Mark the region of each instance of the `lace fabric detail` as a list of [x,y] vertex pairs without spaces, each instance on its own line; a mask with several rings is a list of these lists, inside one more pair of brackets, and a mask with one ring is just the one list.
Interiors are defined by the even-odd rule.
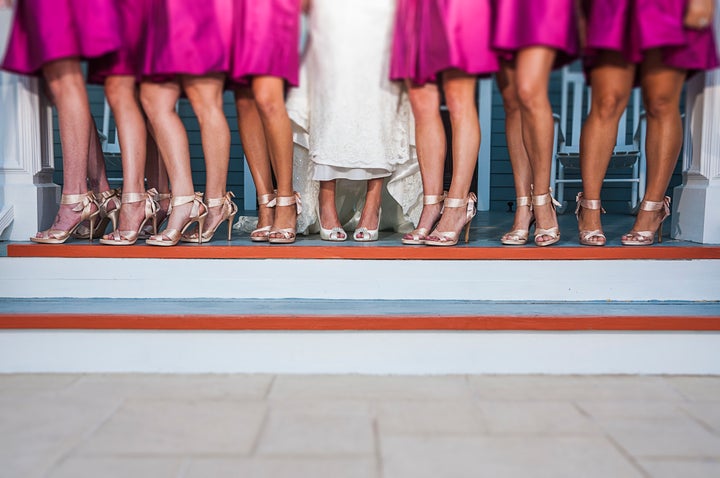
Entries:
[[[308,24],[310,39],[303,57],[299,88],[292,88],[288,96],[287,107],[293,126],[294,154],[294,189],[301,193],[305,208],[298,220],[298,232],[306,234],[320,230],[317,222],[319,183],[313,179],[316,165],[322,165],[324,177],[336,167],[337,178],[350,177],[386,176],[382,208],[381,227],[403,232],[411,230],[418,220],[422,209],[422,185],[414,144],[414,127],[409,101],[400,84],[388,80],[395,3],[384,0],[367,0],[350,4],[333,0],[314,0]],[[366,182],[338,179],[336,193],[338,214],[346,230],[352,230],[357,223],[364,201]],[[353,173],[353,169],[365,170]]]

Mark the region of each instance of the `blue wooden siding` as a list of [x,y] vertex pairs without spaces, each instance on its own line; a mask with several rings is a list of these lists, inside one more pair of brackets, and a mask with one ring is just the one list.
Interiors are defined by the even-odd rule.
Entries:
[[[504,211],[508,209],[507,202],[516,200],[504,130],[504,113],[501,96],[494,85],[492,108],[491,163],[491,211]],[[237,127],[237,117],[231,93],[226,93],[224,109],[230,126],[232,138],[228,188],[236,194],[240,205],[243,200],[243,154]],[[194,182],[198,190],[204,190],[205,183],[204,164],[198,123],[187,100],[181,100],[179,110],[188,132]],[[604,185],[603,198],[603,205],[609,212],[626,212],[629,195],[629,185],[620,183]],[[102,124],[103,100],[102,89],[97,86],[88,86],[92,112],[99,126]],[[62,184],[62,167],[60,141],[55,120],[55,182]],[[550,95],[554,111],[559,110],[560,94],[559,73],[555,72],[552,77]],[[119,179],[122,175],[120,157],[108,156],[106,160],[109,178]],[[679,161],[671,182],[669,190],[681,183],[681,162]],[[566,188],[565,199],[572,202],[579,187],[570,183]],[[615,175],[627,174],[621,171],[610,172]],[[566,177],[573,177],[571,172]],[[487,138],[486,131],[483,138]],[[571,205],[568,210],[573,210]]]

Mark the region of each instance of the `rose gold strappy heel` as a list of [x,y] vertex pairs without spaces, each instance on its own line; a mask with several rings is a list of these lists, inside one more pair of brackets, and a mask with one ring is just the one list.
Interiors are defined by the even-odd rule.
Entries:
[[[410,233],[404,235],[401,240],[402,243],[408,245],[421,245],[425,243],[425,240],[431,231],[427,228],[416,228]],[[423,206],[439,204],[444,203],[448,193],[444,191],[442,195],[423,195]],[[441,213],[442,215],[442,208]]]
[[643,200],[639,209],[645,211],[663,211],[663,215],[656,231],[638,231],[632,230],[621,238],[622,245],[653,245],[655,235],[657,232],[658,238],[658,243],[662,243],[662,229],[663,223],[670,215],[670,204],[671,200],[669,196],[665,196],[663,201],[658,202]]
[[[579,230],[579,241],[581,245],[596,246],[604,246],[606,243],[606,237],[601,229],[594,230]],[[601,207],[601,201],[585,199],[583,192],[579,192],[576,197],[576,207],[575,214],[579,223],[579,216],[581,209],[592,210],[600,210],[603,215],[607,212]]]
[[[250,237],[251,241],[256,242],[268,242],[269,235],[272,225],[268,225],[254,230],[251,232]],[[267,208],[274,208],[276,204],[276,192],[268,194],[257,196],[258,206],[263,206]]]
[[[539,228],[536,220],[536,225],[534,233],[534,241],[536,245],[542,247],[551,245],[557,243],[560,239],[560,234],[559,227],[557,226],[547,229]],[[532,195],[532,206],[534,210],[538,206],[543,206],[549,203],[554,213],[556,211],[556,207],[561,205],[552,195],[552,190],[542,195]],[[544,236],[549,236],[551,239],[539,242],[538,238]]]
[[432,234],[425,239],[425,245],[436,246],[452,246],[457,244],[463,226],[465,229],[465,243],[469,243],[469,235],[471,222],[477,212],[475,206],[477,199],[475,193],[471,193],[465,198],[446,198],[444,201],[444,209],[451,208],[466,208],[466,220],[464,224],[458,232],[454,231],[441,232],[436,229]]
[[159,193],[154,187],[146,191],[153,194],[153,199],[157,204],[157,212],[156,216],[160,219],[156,221],[156,229],[150,224],[146,224],[137,239],[147,239],[152,235],[157,234],[157,230],[160,230],[167,221],[169,216],[169,207],[167,211],[163,211],[159,201],[170,200],[172,197],[171,193]]
[[[268,242],[275,244],[286,244],[293,243],[296,239],[296,227],[291,228],[271,229],[268,235]],[[276,197],[276,207],[290,206],[295,205],[298,216],[302,211],[302,205],[300,196],[296,191],[292,196],[287,197],[279,196]],[[269,237],[273,234],[280,234],[280,237]]]
[[184,242],[190,242],[194,243],[203,242],[210,242],[220,225],[227,220],[228,226],[227,240],[230,241],[232,233],[232,223],[238,211],[238,207],[231,199],[235,197],[233,193],[228,191],[225,196],[218,198],[213,198],[207,199],[206,206],[209,208],[222,207],[222,218],[212,230],[207,230],[202,233],[202,241],[198,241],[198,231],[194,231],[190,236],[184,235],[180,238]]
[[[505,245],[524,245],[527,243],[529,236],[529,229],[513,229],[502,236],[501,243]],[[518,208],[527,206],[532,213],[532,204],[531,197],[526,196],[516,198],[516,207]],[[535,221],[534,217],[532,217],[529,224],[529,228],[533,225]]]
[[[93,239],[102,238],[107,228],[108,222],[112,223],[112,230],[116,230],[121,205],[120,194],[120,189],[110,189],[94,196],[98,207],[98,215],[93,235]],[[75,238],[83,239],[87,237],[89,233],[88,224],[82,223],[71,236]],[[111,204],[115,207],[109,210],[109,204]]]
[[86,236],[92,243],[95,222],[99,214],[99,207],[91,190],[85,193],[68,195],[63,194],[61,197],[61,205],[76,205],[71,211],[81,213],[76,224],[68,230],[49,229],[40,233],[43,237],[34,236],[29,239],[33,242],[47,244],[61,244],[67,241],[67,239],[74,235],[84,221],[89,221],[89,228],[84,237],[78,237],[84,239]]
[[197,192],[192,196],[173,196],[170,203],[169,214],[172,214],[172,208],[187,204],[192,203],[190,215],[187,220],[180,229],[165,229],[162,233],[154,235],[146,240],[146,244],[160,246],[174,246],[179,242],[182,235],[189,226],[196,222],[198,223],[199,239],[199,243],[202,244],[202,233],[205,220],[207,216],[207,207],[202,201],[202,193]]
[[101,244],[117,246],[121,246],[132,245],[136,243],[141,233],[144,229],[148,221],[152,220],[151,227],[152,225],[153,234],[157,234],[157,217],[158,205],[154,198],[158,192],[152,189],[142,193],[122,193],[121,200],[121,204],[130,204],[144,202],[144,217],[137,230],[131,230],[121,231],[116,229],[110,234],[100,239]]

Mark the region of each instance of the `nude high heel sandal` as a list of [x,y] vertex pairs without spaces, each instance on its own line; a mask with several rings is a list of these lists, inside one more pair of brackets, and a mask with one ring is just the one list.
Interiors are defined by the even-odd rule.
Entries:
[[[79,220],[68,230],[63,230],[51,229],[41,232],[44,237],[31,237],[30,240],[37,243],[50,244],[62,244],[75,233],[84,221],[89,221],[89,229],[85,235],[92,243],[95,222],[99,213],[99,208],[92,190],[82,194],[61,195],[61,205],[76,205],[71,211],[80,212]],[[84,239],[86,237],[79,237]]]
[[[430,232],[430,229],[424,228],[417,228],[410,233],[404,235],[401,240],[402,243],[408,245],[420,245],[424,244],[426,239]],[[442,195],[423,195],[423,206],[432,205],[444,203],[448,193],[444,191]]]
[[[579,241],[581,245],[596,246],[604,246],[606,243],[606,237],[601,229],[594,230],[579,230]],[[583,192],[578,192],[576,199],[576,207],[575,214],[579,223],[579,214],[581,209],[592,210],[600,210],[603,215],[607,212],[601,207],[601,200],[589,200],[584,198]]]
[[[165,211],[164,215],[161,219],[156,221],[156,226],[155,230],[151,224],[146,224],[137,239],[146,239],[155,234],[160,230],[167,221],[169,216],[169,209]],[[158,207],[156,216],[161,217],[162,208],[160,205],[160,201],[171,199],[172,195],[169,193],[160,193],[154,188],[150,188],[147,192],[152,194],[153,200],[157,203]]]
[[122,193],[121,200],[121,204],[130,204],[144,202],[144,217],[137,230],[131,230],[121,231],[116,229],[107,237],[100,238],[100,243],[106,245],[121,246],[132,245],[136,243],[149,220],[152,220],[152,228],[153,234],[157,234],[157,221],[158,203],[154,200],[157,191],[152,189],[142,193]]
[[655,235],[657,232],[658,238],[658,243],[662,243],[662,229],[663,223],[670,215],[670,205],[671,199],[669,196],[665,196],[663,201],[658,202],[643,200],[639,209],[645,211],[663,211],[662,217],[656,231],[638,231],[632,230],[621,238],[622,245],[653,245]]
[[[256,229],[251,232],[250,237],[251,241],[256,242],[268,242],[268,236],[273,226],[269,225],[261,228]],[[268,194],[257,196],[258,206],[263,206],[267,208],[274,208],[276,204],[276,193]]]
[[204,223],[207,216],[207,207],[202,201],[202,193],[197,192],[192,196],[174,196],[172,197],[168,214],[171,214],[172,208],[187,204],[192,203],[190,215],[187,220],[180,229],[165,229],[162,233],[152,236],[146,240],[146,244],[160,246],[174,246],[179,242],[182,235],[189,226],[196,222],[198,223],[199,243],[202,244],[202,235]]
[[[295,242],[296,238],[296,227],[291,228],[271,229],[268,235],[268,242],[274,244],[289,244]],[[300,196],[296,191],[292,196],[287,197],[279,196],[276,197],[276,207],[293,206],[291,205],[296,205],[296,214],[299,215],[302,211],[302,205]],[[280,234],[280,237],[269,237],[273,234]]]
[[236,196],[231,192],[227,192],[225,196],[218,198],[213,198],[207,199],[206,206],[209,208],[222,207],[221,217],[223,217],[212,230],[207,230],[202,233],[202,241],[198,241],[198,232],[193,232],[190,236],[183,235],[181,239],[184,242],[190,242],[194,243],[203,242],[210,242],[220,225],[227,220],[228,226],[227,240],[230,241],[232,233],[232,223],[238,211],[238,206],[231,200]]
[[[556,226],[548,229],[539,228],[536,221],[534,240],[536,245],[542,247],[551,245],[557,243],[560,239],[560,234],[559,227]],[[556,207],[561,205],[552,195],[552,189],[548,192],[541,195],[532,195],[532,206],[534,210],[538,206],[543,206],[549,203],[554,213],[556,211]],[[538,239],[543,236],[549,236],[551,239],[539,242]]]
[[[529,236],[529,229],[514,229],[502,235],[501,243],[505,245],[524,245],[527,243]],[[531,197],[526,196],[516,198],[516,207],[518,208],[527,206],[532,213],[532,204]],[[535,220],[534,217],[530,219],[529,228],[534,224]]]
[[[95,227],[93,234],[93,239],[102,238],[107,228],[108,223],[112,222],[112,230],[116,230],[121,205],[120,194],[120,189],[110,189],[94,196],[98,207],[98,214]],[[72,235],[73,238],[85,239],[89,233],[87,224],[81,224]],[[109,209],[109,204],[113,204],[115,208]]]
[[466,219],[464,224],[459,231],[451,231],[443,232],[436,230],[429,236],[425,240],[425,245],[436,246],[451,246],[456,245],[463,227],[465,228],[465,243],[469,243],[469,235],[471,222],[476,214],[476,206],[477,198],[474,193],[470,193],[466,198],[446,198],[444,202],[444,209],[451,208],[466,208]]

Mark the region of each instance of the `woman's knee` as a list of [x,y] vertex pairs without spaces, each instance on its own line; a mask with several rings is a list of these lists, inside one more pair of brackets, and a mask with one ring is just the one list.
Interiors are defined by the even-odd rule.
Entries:
[[644,99],[644,105],[648,118],[662,118],[679,115],[679,99],[672,94],[664,94],[646,95]]

